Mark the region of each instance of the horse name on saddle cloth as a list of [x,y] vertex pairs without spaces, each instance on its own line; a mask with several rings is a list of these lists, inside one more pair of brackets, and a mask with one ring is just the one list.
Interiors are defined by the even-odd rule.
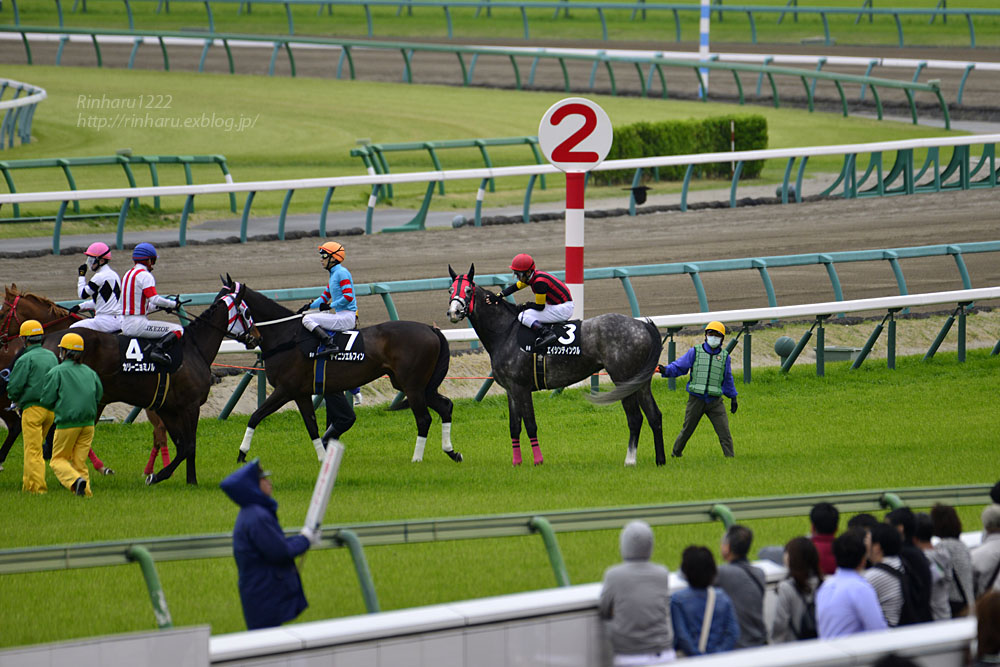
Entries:
[[[571,320],[564,322],[547,325],[557,334],[557,339],[546,348],[542,354],[553,356],[577,356],[582,354],[579,342],[579,335],[581,320]],[[518,348],[531,354],[538,332],[524,326],[518,328],[517,338]]]
[[130,374],[159,372],[164,373],[173,373],[177,371],[183,362],[183,345],[179,345],[180,339],[176,337],[165,345],[164,351],[171,357],[171,364],[165,366],[154,362],[149,355],[149,350],[155,343],[157,339],[147,338],[136,338],[118,335],[120,366],[121,372]]
[[310,335],[300,338],[299,343],[301,350],[310,358],[321,358],[325,360],[344,362],[361,362],[365,361],[364,339],[358,330],[346,330],[342,331],[329,331],[334,337],[338,351],[331,355],[326,353],[326,347],[321,344],[317,347],[317,340]]

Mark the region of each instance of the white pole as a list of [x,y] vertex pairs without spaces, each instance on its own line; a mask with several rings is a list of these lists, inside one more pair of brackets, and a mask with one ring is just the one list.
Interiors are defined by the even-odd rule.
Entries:
[[326,453],[314,487],[314,491],[308,508],[304,526],[315,531],[321,526],[342,459],[344,452],[344,445],[338,440],[332,439],[327,442]]
[[[711,9],[710,0],[701,0],[700,29],[699,58],[703,61],[707,61],[710,55],[709,48],[709,40]],[[709,70],[706,68],[699,68],[703,82],[703,87],[699,91],[699,97],[707,97],[709,80]]]

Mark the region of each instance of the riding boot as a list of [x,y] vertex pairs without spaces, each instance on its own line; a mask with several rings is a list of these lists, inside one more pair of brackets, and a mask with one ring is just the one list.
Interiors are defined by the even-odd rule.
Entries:
[[339,352],[335,342],[335,336],[325,330],[321,327],[317,326],[316,328],[312,329],[311,333],[325,346],[324,355],[331,355]]
[[536,339],[532,349],[533,353],[538,354],[543,354],[552,343],[555,342],[558,336],[552,329],[553,328],[537,323],[538,325],[539,334]]
[[164,349],[170,342],[176,338],[176,334],[172,332],[158,338],[149,351],[150,357],[154,362],[165,365],[171,365],[172,359],[168,353]]

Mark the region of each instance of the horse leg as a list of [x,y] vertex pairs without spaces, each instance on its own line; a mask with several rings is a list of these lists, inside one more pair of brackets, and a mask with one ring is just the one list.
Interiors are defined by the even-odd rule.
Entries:
[[254,411],[249,420],[247,428],[238,454],[237,463],[242,463],[246,461],[246,455],[249,451],[254,431],[258,424],[264,419],[279,409],[293,398],[288,395],[287,390],[280,386],[275,388],[271,395]]
[[318,458],[322,461],[325,455],[325,449],[319,435],[315,412],[312,402],[311,396],[300,398],[296,398],[295,402],[317,454]]
[[532,395],[530,391],[526,391],[524,395],[524,403],[521,408],[522,416],[527,434],[528,434],[532,449],[533,461],[534,465],[543,465],[543,458],[537,436],[537,429],[533,407]]
[[148,420],[153,427],[153,444],[149,461],[144,472],[148,474],[153,472],[157,452],[161,453],[162,462],[164,466],[168,465],[170,461],[166,429],[162,419],[153,411],[148,409],[144,411]]
[[0,418],[5,422],[8,432],[6,437],[0,449],[0,471],[3,471],[3,465],[14,442],[21,433],[21,422],[20,418],[15,412],[4,410],[0,412]]
[[648,386],[641,391],[636,394],[639,405],[653,433],[656,465],[661,466],[666,463],[662,425],[662,415]]
[[452,401],[446,397],[436,392],[431,396],[427,396],[427,402],[429,407],[439,414],[442,421],[442,449],[454,462],[462,462],[463,458],[461,454],[453,449],[450,436],[453,407]]
[[521,465],[522,459],[520,448],[520,443],[521,421],[520,412],[513,393],[509,390],[507,393],[509,418],[509,429],[512,448],[512,465],[516,467]]
[[[114,475],[114,470],[109,467],[107,467],[97,455],[92,446],[88,451],[88,457],[96,472],[105,475]],[[95,420],[95,424],[99,419],[106,405],[99,405]]]
[[187,483],[192,484],[197,484],[194,463],[195,438],[200,406],[195,406],[182,412],[162,417],[168,433],[176,448],[176,455],[173,460],[156,474],[151,474],[146,477],[146,484],[150,485],[158,483],[170,478],[181,462],[191,458],[193,462],[187,463]]
[[188,454],[186,458],[186,480],[188,485],[197,485],[196,464],[196,433],[199,415],[197,410],[193,414],[186,415],[185,423],[188,436]]
[[641,430],[643,419],[637,396],[633,394],[622,399],[621,403],[626,415],[627,422],[629,430],[629,440],[627,450],[624,466],[636,466],[637,448]]
[[414,392],[407,392],[407,397],[410,408],[415,418],[418,433],[411,462],[421,462],[429,429],[432,422],[432,418],[428,409],[425,398],[422,393]]
[[[348,400],[344,391],[335,391],[323,396],[326,404],[326,419],[327,427],[322,438],[322,443],[326,443],[332,439],[338,439],[353,426],[356,420],[351,401]],[[317,450],[320,461],[325,458],[325,446]]]

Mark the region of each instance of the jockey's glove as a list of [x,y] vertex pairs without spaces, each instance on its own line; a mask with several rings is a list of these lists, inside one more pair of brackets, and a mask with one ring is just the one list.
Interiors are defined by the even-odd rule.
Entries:
[[87,273],[87,264],[83,264],[78,267],[78,275],[81,277],[85,277]]
[[308,302],[299,308],[296,312],[296,314],[301,314],[307,311],[311,308],[311,302]]
[[737,412],[738,406],[737,398],[734,396],[731,400],[731,406],[730,410],[733,415]]
[[78,313],[80,311],[80,307],[78,303],[69,308],[68,311],[69,313],[74,314]]
[[331,309],[331,304],[326,302],[320,304],[319,309],[321,311],[327,311]]

